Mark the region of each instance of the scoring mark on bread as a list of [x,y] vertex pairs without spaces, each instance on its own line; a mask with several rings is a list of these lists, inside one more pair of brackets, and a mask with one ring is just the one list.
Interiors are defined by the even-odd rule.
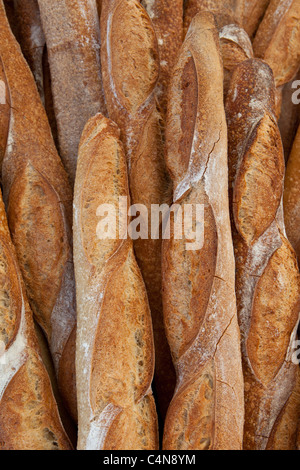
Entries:
[[169,266],[165,271],[165,283],[174,285],[173,291],[167,290],[165,294],[165,320],[167,327],[168,337],[176,360],[184,354],[192,344],[199,333],[207,311],[216,270],[218,242],[216,222],[213,211],[202,185],[200,185],[184,200],[184,204],[195,204],[195,202],[204,204],[204,247],[199,251],[186,251],[186,239],[180,240],[174,239],[173,224],[170,240],[165,242],[165,248],[164,263]]
[[[106,120],[101,118],[101,114],[96,116],[89,121],[88,127],[85,129],[80,147],[78,166],[82,172],[81,161],[85,161],[85,166],[84,170],[85,176],[80,193],[80,216],[81,238],[86,257],[90,263],[100,269],[104,264],[121,246],[124,241],[117,236],[105,239],[98,234],[98,224],[104,214],[100,213],[98,209],[108,204],[115,209],[116,221],[115,219],[116,229],[119,225],[119,197],[128,196],[126,161],[123,148],[118,140],[119,132],[115,124],[110,123]],[[100,194],[98,190],[99,186],[99,179],[103,178],[104,183]],[[88,154],[89,158],[85,158]]]
[[[295,327],[298,317],[300,293],[300,281],[295,254],[286,239],[282,237],[282,245],[272,256],[264,272],[256,285],[252,309],[252,316],[250,329],[247,341],[247,349],[250,362],[255,374],[266,387],[274,378],[283,365],[290,341],[291,335]],[[270,290],[269,285],[274,287]]]
[[213,446],[215,403],[215,392],[216,388],[215,377],[215,369],[213,361],[209,361],[206,365],[197,375],[195,379],[187,384],[180,392],[176,394],[169,410],[169,419],[168,426],[171,426],[173,430],[172,435],[172,442],[166,442],[166,448],[175,448],[178,450],[209,450]]
[[[121,100],[125,104],[125,108],[135,112],[145,101],[148,96],[150,96],[154,89],[158,79],[159,69],[158,46],[156,36],[150,19],[145,10],[137,0],[131,0],[127,2],[119,2],[113,14],[113,18],[109,21],[108,36],[109,59],[111,60],[110,74],[114,82],[114,87]],[[118,49],[111,47],[111,38],[114,38],[114,42],[118,44]]]
[[[69,246],[64,216],[57,193],[44,176],[29,163],[24,167],[22,175],[13,183],[10,193],[8,212],[13,240],[16,245],[21,269],[26,283],[28,296],[35,314],[46,332],[50,331],[51,314],[61,287],[64,269],[69,255]],[[42,266],[36,261],[42,257],[44,261]]]
[[[271,224],[275,217],[282,197],[282,187],[284,175],[284,162],[280,134],[277,126],[270,114],[266,113],[256,126],[247,142],[247,149],[237,175],[234,193],[234,215],[237,229],[248,244],[250,244],[259,238],[267,229]],[[268,200],[268,209],[267,211],[264,202]]]
[[[151,384],[153,369],[151,325],[147,300],[142,279],[134,258],[132,246],[124,260],[109,276],[102,302],[98,307],[100,311],[92,358],[91,379],[91,404],[94,411],[109,403],[123,409],[129,408],[146,394]],[[123,292],[121,304],[116,296],[110,293],[118,291]]]

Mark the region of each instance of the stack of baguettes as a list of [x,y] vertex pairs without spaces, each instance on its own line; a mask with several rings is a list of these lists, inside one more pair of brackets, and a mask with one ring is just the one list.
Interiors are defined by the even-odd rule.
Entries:
[[[299,105],[300,31],[300,0],[59,0],[0,0],[0,177],[3,195],[0,199],[0,450],[9,450],[283,450],[300,450],[300,389],[298,331],[300,312],[300,118]],[[151,208],[172,206],[185,212],[185,207],[199,205],[203,210],[203,243],[192,250],[188,232],[179,240],[172,223],[168,240],[151,231]],[[149,220],[137,219],[149,228],[138,240],[128,237],[127,226],[141,210],[141,204],[148,209]],[[101,238],[99,222],[109,207],[115,211],[116,232]]]

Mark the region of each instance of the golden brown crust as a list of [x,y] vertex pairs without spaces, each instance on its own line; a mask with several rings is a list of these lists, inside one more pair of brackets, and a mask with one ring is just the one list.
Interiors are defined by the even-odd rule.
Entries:
[[[61,366],[61,356],[69,336],[76,322],[75,307],[75,285],[72,261],[71,225],[72,221],[72,194],[67,177],[57,153],[52,137],[50,128],[33,77],[16,41],[11,32],[4,11],[3,3],[0,3],[0,53],[10,97],[11,107],[9,130],[3,167],[3,184],[5,201],[7,205],[9,222],[13,240],[16,247],[21,270],[24,277],[31,307],[46,335],[50,346],[57,374]],[[70,395],[75,393],[75,383],[68,384]]]
[[248,34],[251,39],[254,37],[257,30],[260,24],[269,5],[270,0],[245,0],[243,20],[243,26],[245,30]]
[[104,88],[109,116],[121,128],[121,136],[125,149],[128,162],[130,189],[133,204],[142,204],[147,207],[149,216],[149,232],[148,240],[139,239],[134,242],[136,257],[146,285],[152,315],[156,348],[156,365],[155,386],[160,414],[164,416],[173,394],[175,383],[175,375],[163,325],[161,286],[161,239],[155,240],[151,239],[150,226],[150,206],[168,201],[169,183],[166,173],[164,158],[162,119],[157,106],[157,83],[159,79],[159,46],[153,25],[147,13],[138,0],[130,0],[126,2],[118,0],[103,0],[102,5],[101,25],[102,47],[101,51]]
[[300,202],[300,127],[299,127],[290,156],[287,167],[285,179],[284,202],[284,213],[286,229],[288,238],[296,252],[298,258],[300,261],[300,212],[299,208]]
[[[81,139],[75,187],[74,212],[74,245],[77,294],[78,327],[77,334],[77,376],[79,423],[79,439],[78,448],[82,450],[130,450],[149,450],[157,448],[157,418],[151,390],[154,365],[154,352],[150,312],[145,287],[133,253],[132,241],[123,239],[117,233],[115,238],[104,239],[98,236],[98,209],[103,204],[111,204],[118,214],[120,197],[126,197],[129,205],[129,194],[125,153],[119,138],[120,132],[116,125],[99,114],[87,122]],[[117,228],[120,221],[117,215]]]
[[[234,287],[234,260],[229,216],[227,178],[227,132],[223,101],[223,70],[219,47],[218,33],[212,13],[204,12],[193,18],[171,81],[169,97],[170,105],[167,118],[167,147],[166,160],[174,185],[173,202],[182,207],[186,204],[201,204],[204,208],[204,243],[202,249],[190,250],[186,247],[187,239],[176,240],[171,230],[171,238],[163,242],[163,295],[165,324],[177,374],[177,388],[166,419],[163,448],[168,450],[241,449],[243,432],[243,385],[241,365],[240,342],[237,320]],[[190,107],[190,111],[192,130],[188,130],[186,110]],[[188,137],[183,147],[181,141]]]
[[222,0],[224,1],[216,0],[186,0],[184,8],[184,34],[186,34],[192,19],[198,12],[203,11],[209,11],[214,14],[219,28],[229,24],[235,24],[242,27],[243,21],[244,0]]
[[257,59],[252,59],[238,65],[234,72],[226,106],[229,134],[229,189],[232,217],[232,223],[236,262],[236,290],[238,311],[242,340],[242,348],[245,385],[245,423],[244,448],[249,450],[265,450],[273,438],[280,415],[296,385],[297,366],[292,363],[293,342],[296,337],[300,307],[300,278],[295,254],[285,236],[285,229],[283,221],[282,200],[284,169],[283,149],[275,116],[275,87],[272,71],[266,63]]
[[277,87],[289,82],[296,74],[300,65],[300,30],[299,26],[300,18],[300,2],[297,0],[271,0],[263,20],[260,25],[254,40],[253,45],[255,56],[264,60],[269,64],[273,71],[275,79],[275,83]]
[[168,0],[141,0],[141,3],[148,13],[153,25],[157,37],[160,62],[160,73],[156,91],[161,110],[165,115],[167,108],[167,92],[172,71],[177,59],[180,48],[182,44],[183,34],[183,0],[174,0],[171,2]]
[[43,28],[46,39],[51,75],[54,106],[58,129],[59,145],[61,157],[73,184],[75,177],[79,141],[84,126],[88,119],[98,112],[106,113],[101,80],[99,19],[95,0],[66,0],[58,2],[54,0],[38,0],[40,9]]
[[253,52],[251,40],[244,29],[234,24],[223,26],[219,33],[221,50],[223,59],[224,71],[224,98],[226,98],[233,70],[238,64],[253,57]]
[[40,357],[32,319],[32,315],[26,298],[23,284],[17,263],[16,255],[11,241],[3,203],[0,196],[0,263],[1,267],[0,296],[1,300],[0,319],[0,338],[5,347],[4,353],[1,349],[0,369],[0,450],[71,450],[71,445],[61,423],[48,375]]

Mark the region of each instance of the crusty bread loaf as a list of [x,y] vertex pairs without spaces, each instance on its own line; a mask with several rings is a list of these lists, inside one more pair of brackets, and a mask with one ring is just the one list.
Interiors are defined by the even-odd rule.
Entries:
[[29,307],[14,248],[10,236],[2,197],[0,194],[0,450],[70,450],[71,446],[68,438],[62,426],[48,376],[41,359],[35,334],[31,311]]
[[46,335],[50,346],[60,385],[65,398],[73,409],[73,415],[76,415],[75,396],[75,364],[72,344],[76,319],[74,269],[73,271],[71,230],[72,220],[72,193],[68,183],[68,178],[56,151],[51,132],[32,74],[10,29],[6,18],[2,0],[0,4],[0,54],[10,97],[10,111],[9,132],[4,160],[2,179],[10,229],[16,249],[30,304],[36,318]]
[[284,215],[286,230],[288,238],[296,252],[299,262],[300,260],[300,125],[298,130],[288,162],[285,179],[284,202]]
[[164,158],[162,119],[158,109],[156,97],[156,85],[159,78],[159,62],[158,43],[152,23],[147,13],[138,0],[102,0],[101,24],[103,84],[109,117],[119,126],[128,162],[130,191],[133,204],[142,204],[148,208],[148,239],[139,239],[134,241],[134,247],[137,258],[147,289],[153,322],[156,356],[155,389],[157,393],[158,409],[163,417],[174,393],[175,375],[163,325],[161,286],[161,239],[152,239],[151,234],[151,205],[167,202],[170,193]]
[[250,39],[254,37],[268,7],[271,0],[245,0],[244,4],[243,25],[244,28],[250,37]]
[[187,237],[177,241],[172,231],[171,239],[163,241],[163,295],[166,330],[177,373],[177,388],[167,416],[164,434],[164,449],[169,450],[240,450],[242,445],[244,416],[243,389],[239,330],[237,321],[234,285],[234,258],[229,215],[227,175],[227,131],[223,100],[223,71],[218,34],[213,15],[207,12],[203,12],[194,17],[184,43],[170,86],[167,122],[167,165],[174,184],[173,202],[183,208],[186,203],[204,205],[204,243],[201,249],[189,250]]
[[215,16],[217,23],[218,27],[220,28],[228,24],[235,24],[241,26],[243,25],[244,0],[186,0],[184,7],[184,32],[186,33],[188,29],[192,19],[198,12],[203,11],[208,11],[212,12]]
[[300,0],[271,0],[269,6],[257,32],[253,44],[255,57],[261,58],[269,64],[272,69],[274,74],[276,87],[282,86],[290,81],[296,74],[300,65],[300,30],[299,26],[300,18]]
[[43,62],[42,64],[43,53],[45,46],[45,38],[42,27],[39,9],[37,0],[14,0],[14,13],[17,24],[17,38],[23,53],[33,74],[43,103],[44,103],[43,80]]
[[279,417],[296,385],[298,366],[292,362],[292,357],[299,319],[300,303],[300,278],[295,254],[285,235],[282,207],[283,181],[285,169],[282,144],[275,114],[275,86],[272,71],[267,64],[257,59],[250,59],[237,66],[233,74],[226,106],[228,125],[229,153],[229,190],[232,213],[232,223],[236,265],[236,292],[239,322],[241,331],[243,363],[245,386],[245,423],[244,446],[245,450],[265,450],[270,444],[272,434],[277,425]]
[[[115,211],[117,227],[122,223],[118,215],[120,198],[126,198],[124,210],[129,211],[129,194],[125,153],[119,138],[120,131],[113,122],[99,114],[87,122],[80,143],[74,198],[74,247],[77,293],[77,306],[78,320],[76,366],[77,374],[79,425],[78,450],[156,450],[158,445],[156,409],[151,390],[154,366],[154,353],[151,318],[145,286],[134,256],[132,240],[123,236],[123,230],[106,239],[98,235],[102,204],[110,204]],[[129,219],[125,212],[126,230]]]
[[244,29],[234,24],[224,25],[219,32],[220,43],[224,69],[224,97],[226,98],[233,70],[238,64],[248,59],[253,58],[253,50],[251,41]]
[[51,75],[53,97],[58,129],[60,155],[73,184],[75,176],[79,142],[82,131],[87,120],[99,111],[106,113],[101,80],[99,19],[95,0],[42,0],[38,0],[40,9],[43,28],[46,39]]
[[180,47],[181,47],[183,38],[183,0],[172,0],[172,3],[168,0],[140,0],[146,10],[152,22],[157,37],[160,63],[160,72],[156,92],[162,113],[165,115],[167,107],[167,92],[169,84],[171,72],[176,62]]

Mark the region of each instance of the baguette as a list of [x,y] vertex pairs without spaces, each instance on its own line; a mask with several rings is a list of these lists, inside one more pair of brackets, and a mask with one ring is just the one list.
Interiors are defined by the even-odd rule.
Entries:
[[43,53],[45,46],[45,38],[42,27],[39,9],[37,0],[14,0],[14,7],[17,26],[17,38],[20,44],[21,48],[35,79],[43,104],[44,104],[43,79]]
[[134,247],[137,258],[147,289],[154,329],[156,357],[155,387],[159,412],[163,420],[173,394],[175,383],[175,375],[163,325],[161,285],[161,239],[153,239],[151,235],[151,205],[167,202],[170,191],[164,159],[163,128],[163,121],[158,109],[156,97],[156,85],[159,78],[159,62],[158,43],[152,23],[144,8],[138,0],[102,0],[101,26],[102,48],[101,52],[103,76],[103,83],[109,117],[117,124],[121,131],[121,139],[124,145],[128,163],[130,191],[133,205],[141,204],[149,210],[147,239],[134,240]]
[[104,239],[99,236],[97,213],[102,204],[110,204],[117,212],[119,205],[119,198],[126,197],[129,204],[129,194],[125,153],[119,138],[120,133],[116,125],[111,121],[99,114],[89,120],[84,130],[80,144],[74,196],[74,252],[77,292],[78,317],[77,350],[76,356],[78,397],[79,427],[78,450],[152,450],[158,447],[156,410],[151,391],[151,385],[154,367],[154,352],[150,312],[145,287],[133,253],[132,240],[123,238],[123,231],[114,238]]
[[170,86],[167,122],[167,165],[174,184],[173,202],[183,208],[185,204],[199,204],[204,206],[204,248],[191,251],[186,247],[187,239],[178,240],[173,237],[163,242],[163,296],[165,325],[177,374],[177,384],[176,391],[168,412],[165,427],[163,448],[167,450],[240,450],[242,445],[244,416],[243,389],[239,330],[237,321],[234,285],[234,258],[229,215],[227,176],[227,131],[223,100],[223,71],[218,34],[213,15],[208,12],[203,12],[194,17],[184,43]]
[[87,120],[99,111],[106,113],[101,80],[99,19],[95,0],[84,1],[80,0],[38,0],[40,9],[43,28],[45,34],[50,67],[54,105],[58,129],[60,155],[70,178],[71,183],[74,183],[76,168],[79,142],[82,131]]
[[234,24],[223,26],[219,32],[220,43],[223,60],[224,70],[224,97],[226,98],[228,91],[233,70],[240,63],[248,59],[253,58],[253,50],[251,41],[244,29]]
[[261,22],[268,7],[271,0],[245,0],[243,20],[243,26],[246,31],[252,40],[253,39]]
[[254,40],[253,45],[255,57],[261,58],[270,65],[274,74],[276,87],[279,87],[291,81],[298,71],[300,64],[300,30],[299,26],[300,18],[300,0],[271,0],[263,20],[260,25]]
[[285,179],[284,200],[284,216],[287,235],[289,240],[296,252],[299,261],[300,259],[300,125],[298,130],[293,146],[288,162]]
[[76,319],[74,271],[72,260],[72,241],[71,236],[72,214],[72,193],[67,177],[57,153],[52,137],[50,127],[31,72],[11,31],[6,18],[2,0],[0,4],[0,54],[10,97],[10,113],[9,132],[3,164],[2,178],[5,204],[7,208],[9,225],[16,249],[30,304],[36,319],[45,333],[49,343],[61,391],[74,416],[76,415],[75,376],[75,329]]
[[292,354],[299,321],[300,301],[300,278],[295,254],[286,238],[283,220],[282,202],[284,173],[285,169],[282,144],[275,114],[275,85],[272,71],[267,64],[256,58],[239,64],[234,72],[226,104],[229,145],[229,190],[232,213],[232,224],[236,263],[236,292],[239,322],[241,331],[243,364],[245,387],[245,419],[244,450],[265,450],[270,443],[272,434],[285,405],[296,386],[298,366],[292,363]]
[[184,32],[186,33],[193,18],[198,12],[203,11],[209,11],[214,14],[219,28],[229,24],[235,24],[242,27],[243,22],[244,0],[223,0],[222,2],[219,0],[186,0],[184,8]]
[[62,425],[51,387],[49,378],[41,359],[33,325],[32,314],[29,307],[14,248],[10,236],[2,196],[0,196],[0,338],[0,450],[71,450],[71,445]]
[[177,59],[178,54],[183,41],[183,0],[174,0],[171,2],[168,0],[141,0],[141,3],[148,13],[153,25],[157,37],[160,62],[160,73],[156,92],[161,109],[164,116],[167,108],[167,92],[172,71]]

